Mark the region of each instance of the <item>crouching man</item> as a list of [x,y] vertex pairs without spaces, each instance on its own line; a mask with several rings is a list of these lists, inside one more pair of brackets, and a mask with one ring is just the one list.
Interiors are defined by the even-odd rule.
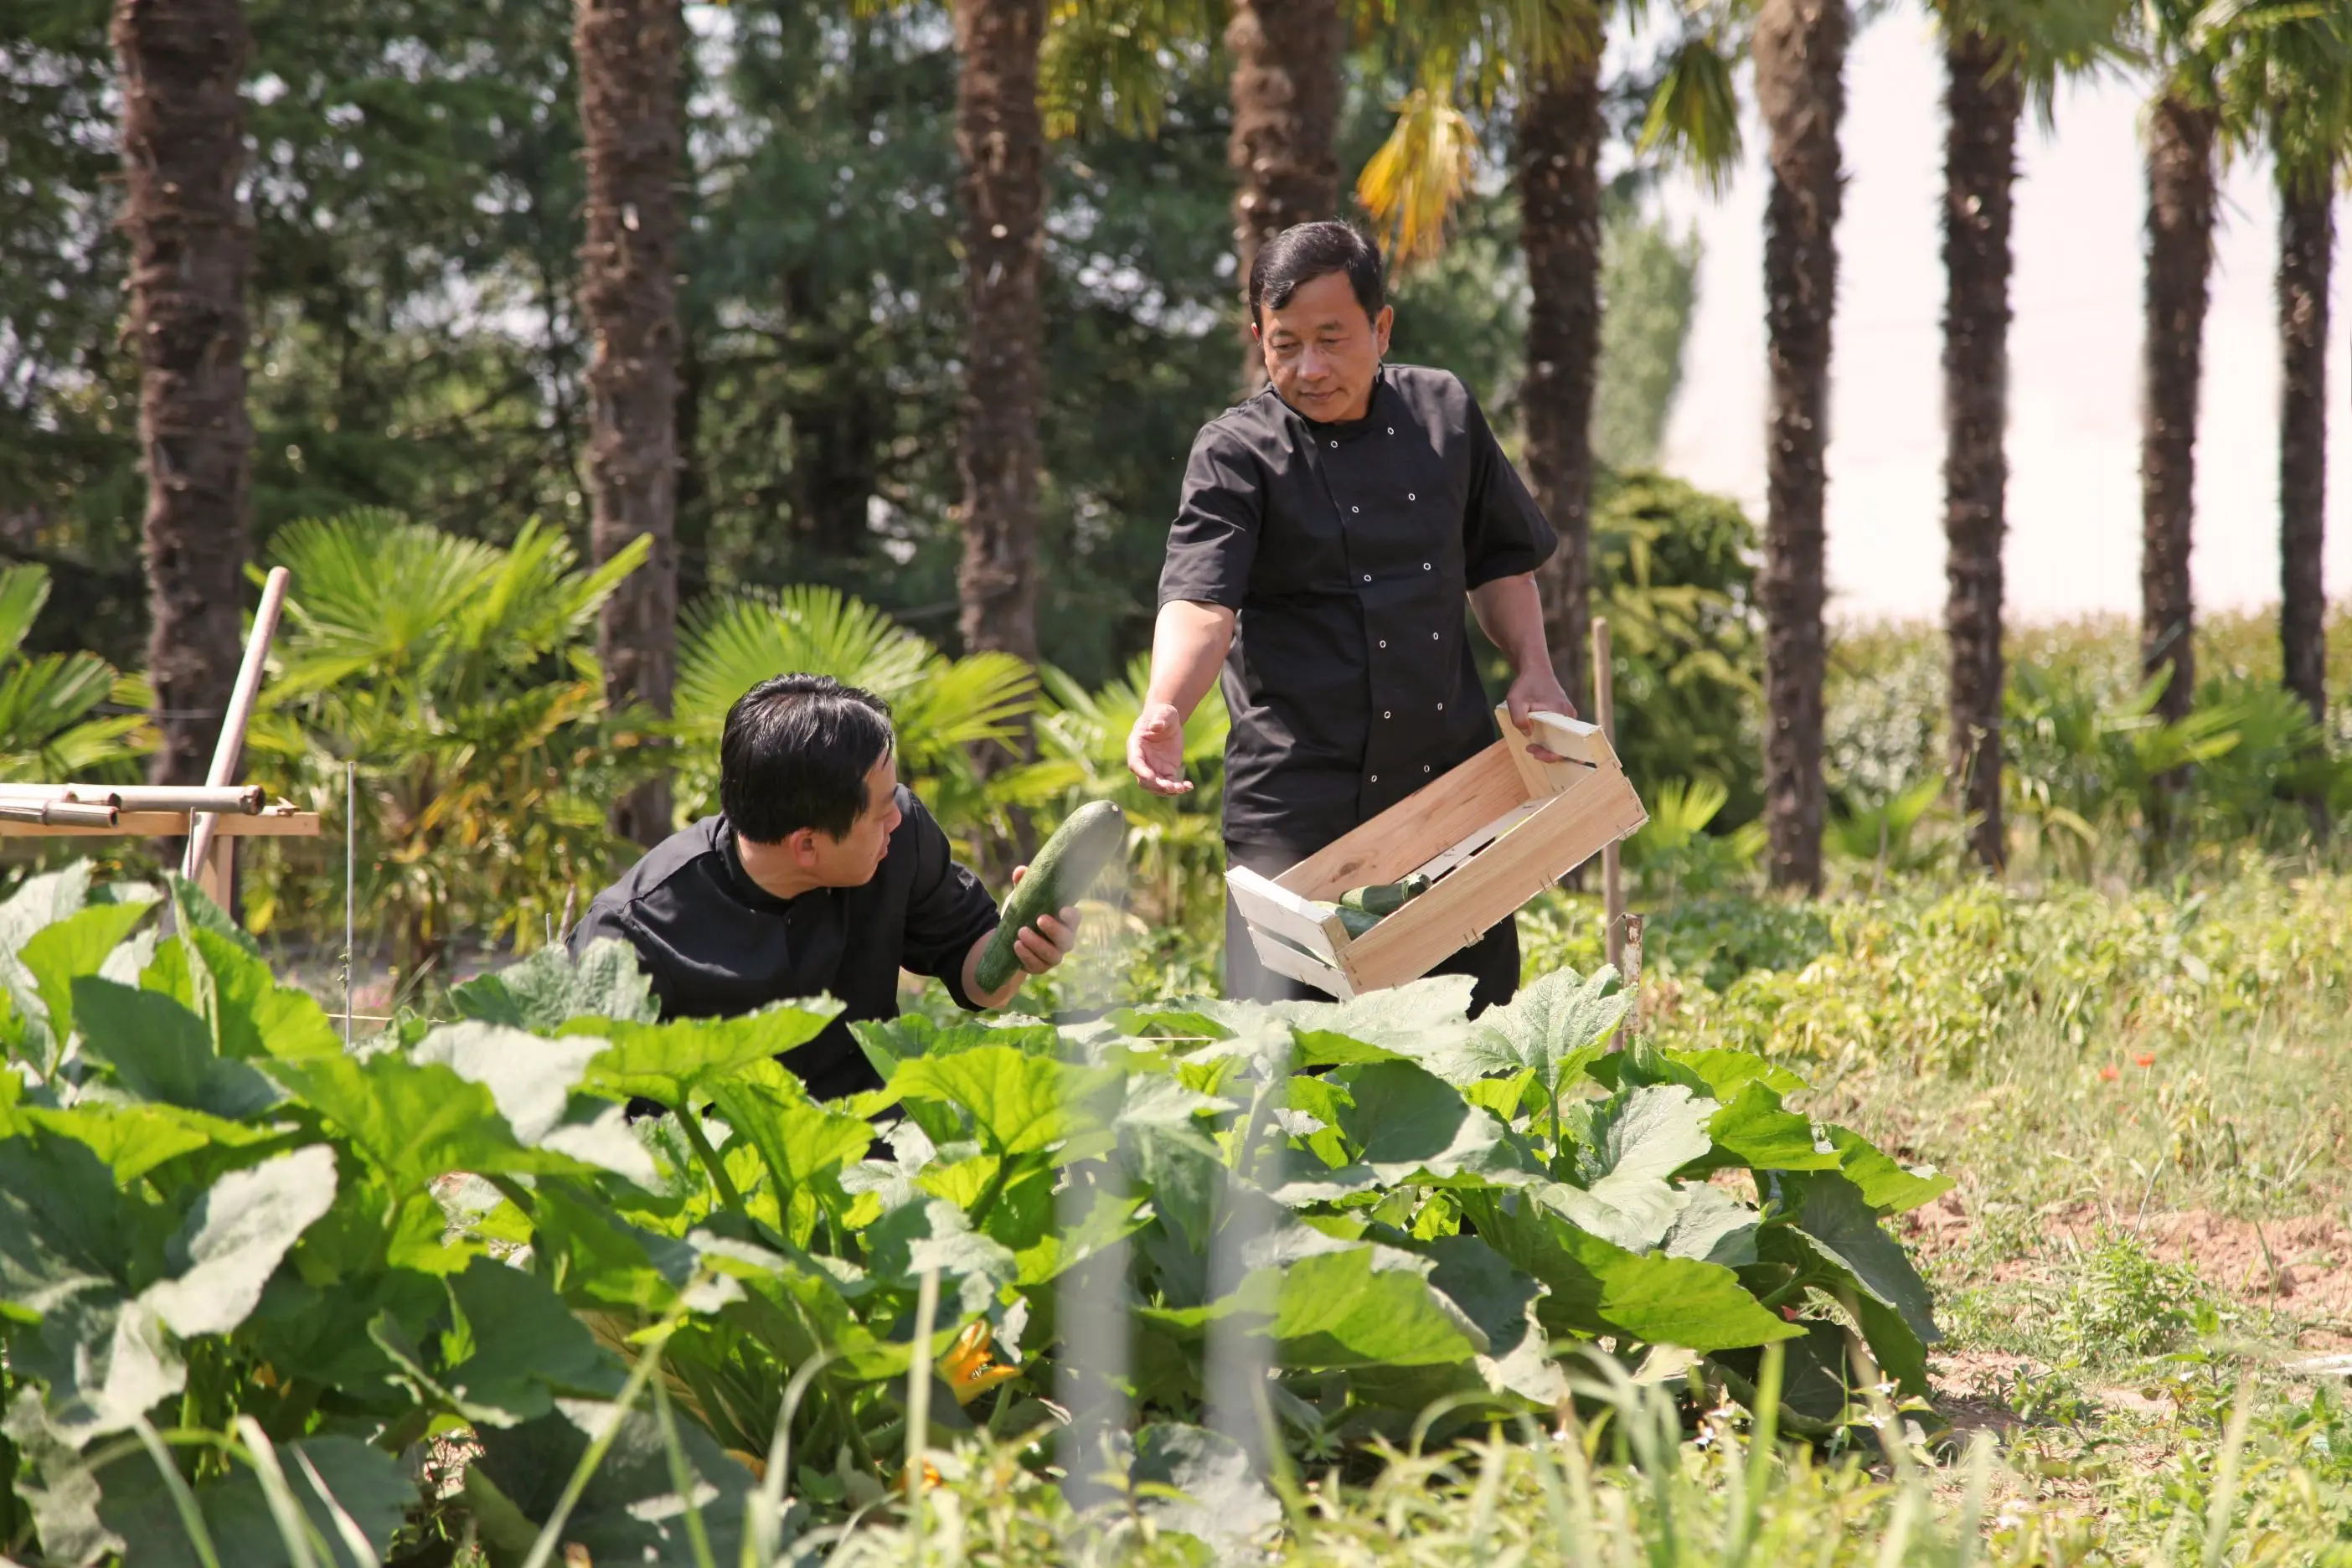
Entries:
[[[1020,972],[994,993],[977,989],[974,966],[1000,920],[997,907],[973,874],[952,859],[947,837],[925,807],[897,778],[894,733],[887,704],[871,694],[824,677],[788,674],[759,683],[730,710],[721,742],[720,813],[672,835],[594,900],[570,940],[575,955],[596,937],[620,938],[635,947],[666,1018],[740,1016],[779,1000],[832,994],[845,1009],[815,1039],[780,1058],[821,1100],[878,1087],[879,1079],[851,1037],[848,1023],[897,1016],[900,969],[942,979],[960,1005],[975,1010],[1003,1006],[1023,983]],[[1078,911],[1067,908],[1016,933],[1020,970],[1039,974],[1055,966],[1075,944]]]

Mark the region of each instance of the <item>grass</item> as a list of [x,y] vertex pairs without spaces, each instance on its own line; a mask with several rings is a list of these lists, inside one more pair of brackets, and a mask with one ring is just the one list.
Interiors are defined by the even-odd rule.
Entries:
[[[1514,1432],[1444,1455],[1397,1454],[1369,1485],[1305,1477],[1274,1554],[1297,1563],[1829,1564],[2352,1563],[2352,1395],[2326,1362],[2352,1344],[2352,876],[2250,861],[2199,889],[2004,891],[1975,882],[1914,879],[1880,895],[1801,904],[1729,895],[1690,900],[1653,917],[1643,1026],[1664,1044],[1748,1044],[1788,1058],[1817,1084],[1809,1110],[1958,1178],[1957,1191],[1915,1217],[1906,1237],[1936,1289],[1947,1337],[1933,1362],[1939,1394],[1934,1413],[1885,1413],[1881,1445],[1843,1454],[1758,1447],[1744,1415],[1677,1376],[1639,1391],[1601,1391],[1573,1431]],[[972,1449],[947,1472],[929,1541],[931,1563],[1181,1559],[1180,1543],[1116,1516],[1108,1533],[1080,1531],[1014,1454]],[[1562,897],[1524,918],[1531,964],[1596,965],[1591,900]],[[904,1539],[884,1525],[827,1545],[846,1562],[904,1561]]]

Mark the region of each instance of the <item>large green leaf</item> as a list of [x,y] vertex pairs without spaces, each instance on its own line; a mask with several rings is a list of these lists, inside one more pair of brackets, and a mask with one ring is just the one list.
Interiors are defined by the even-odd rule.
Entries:
[[1538,1179],[1539,1168],[1513,1143],[1507,1129],[1492,1113],[1466,1103],[1460,1092],[1422,1068],[1408,1062],[1383,1062],[1358,1068],[1348,1081],[1349,1101],[1336,1108],[1347,1138],[1361,1150],[1358,1163],[1383,1185],[1429,1179],[1443,1181],[1463,1176],[1524,1182]]
[[489,1089],[498,1109],[522,1143],[564,1154],[611,1171],[649,1189],[658,1181],[651,1157],[628,1128],[624,1107],[595,1099],[577,1099],[571,1093],[605,1047],[597,1040],[574,1037],[549,1039],[506,1026],[470,1021],[432,1029],[408,1052],[412,1063],[445,1066],[466,1080]]
[[379,1318],[370,1334],[407,1373],[419,1393],[479,1426],[509,1426],[550,1413],[558,1395],[606,1398],[619,1391],[626,1374],[542,1279],[521,1269],[478,1257],[464,1271],[447,1278],[448,1310],[423,1346],[411,1344],[394,1322]]
[[172,996],[212,1026],[220,1055],[234,1058],[299,1058],[341,1053],[340,1034],[317,1000],[298,987],[278,984],[266,963],[239,942],[203,925],[184,928],[179,939],[163,944],[140,978],[142,988]]
[[961,1019],[944,1025],[918,1013],[888,1020],[857,1020],[849,1026],[867,1061],[887,1082],[902,1062],[915,1058],[947,1055],[987,1046],[1007,1046],[1037,1055],[1055,1055],[1063,1044],[1061,1032],[1050,1024],[1017,1016]]
[[1886,1233],[1861,1189],[1838,1173],[1822,1172],[1781,1178],[1794,1225],[1768,1226],[1761,1239],[1766,1258],[1793,1265],[1808,1277],[1855,1290],[1864,1334],[1882,1364],[1915,1393],[1925,1394],[1924,1346],[1940,1339],[1928,1290],[1898,1240]]
[[798,1078],[773,1062],[756,1062],[712,1088],[715,1103],[736,1136],[747,1140],[759,1153],[776,1189],[779,1202],[863,1157],[873,1142],[873,1129],[866,1121],[815,1104]]
[[324,1145],[312,1145],[223,1176],[190,1211],[166,1253],[167,1276],[145,1290],[142,1299],[173,1331],[184,1337],[230,1332],[250,1313],[280,1259],[303,1231],[331,1207],[337,1191],[334,1151]]
[[1622,1090],[1594,1108],[1584,1130],[1586,1141],[1575,1152],[1576,1172],[1582,1184],[1594,1188],[1610,1182],[1662,1181],[1707,1155],[1711,1143],[1707,1127],[1718,1107],[1711,1100],[1696,1098],[1683,1085],[1649,1085]]
[[1048,1149],[1067,1136],[1078,1124],[1082,1104],[1116,1077],[1107,1069],[1080,1068],[1007,1047],[989,1046],[942,1057],[926,1057],[903,1064],[887,1087],[893,1093],[908,1100],[934,1101],[964,1112],[987,1151],[1004,1157]]
[[1486,1335],[1487,1349],[1476,1358],[1478,1370],[1490,1390],[1515,1393],[1543,1405],[1554,1405],[1568,1393],[1566,1380],[1549,1349],[1549,1341],[1536,1310],[1543,1289],[1528,1273],[1516,1268],[1478,1237],[1453,1236],[1425,1243],[1422,1249],[1436,1262],[1428,1280]]
[[691,1242],[645,1229],[614,1214],[594,1194],[552,1180],[541,1182],[534,1195],[532,1243],[556,1289],[571,1301],[662,1315],[682,1302],[699,1310],[714,1310],[741,1294],[732,1279],[701,1278],[701,1256]]
[[465,982],[450,989],[450,1001],[463,1017],[521,1029],[551,1033],[574,1017],[588,1016],[648,1024],[658,1020],[659,1007],[634,946],[620,939],[600,938],[590,942],[575,961],[563,946],[551,943],[500,972]]
[[412,1063],[397,1051],[385,1050],[363,1060],[343,1056],[271,1063],[268,1071],[359,1147],[400,1195],[419,1194],[434,1178],[457,1170],[486,1175],[508,1173],[593,1173],[598,1167],[556,1149],[530,1147],[518,1139],[501,1113],[490,1090],[440,1063]]
[[151,1309],[110,1287],[79,1293],[49,1310],[36,1328],[11,1336],[11,1373],[43,1384],[42,1416],[49,1431],[68,1446],[79,1448],[96,1436],[129,1429],[155,1405],[184,1389],[186,1366],[170,1342],[163,1321]]
[[36,932],[20,949],[20,960],[32,977],[46,1012],[52,1040],[61,1045],[74,1030],[72,980],[97,974],[109,955],[154,906],[152,901],[94,904]]
[[942,1300],[954,1299],[965,1319],[983,1313],[998,1290],[1018,1278],[1021,1268],[1015,1253],[1000,1241],[975,1230],[962,1209],[948,1200],[926,1197],[903,1205],[884,1215],[865,1231],[869,1269],[876,1279],[909,1289],[922,1272],[936,1271],[941,1276]]
[[118,1194],[111,1171],[88,1145],[66,1138],[38,1134],[0,1140],[0,1300],[26,1313],[45,1313],[84,1292],[129,1284],[142,1248],[141,1202]]
[[1239,1289],[1200,1309],[1143,1310],[1141,1319],[1188,1338],[1199,1336],[1212,1321],[1236,1317],[1274,1337],[1278,1364],[1297,1369],[1437,1365],[1468,1362],[1489,1349],[1486,1337],[1465,1313],[1429,1282],[1433,1260],[1387,1246],[1344,1242],[1303,1232],[1304,1247],[1265,1246]]
[[1743,1082],[1707,1123],[1709,1135],[1723,1152],[1751,1170],[1802,1171],[1837,1168],[1841,1158],[1833,1148],[1825,1148],[1817,1141],[1811,1119],[1784,1109],[1780,1095],[1758,1079]]
[[[276,1446],[275,1457],[311,1529],[313,1561],[324,1568],[376,1568],[418,1494],[399,1459],[355,1437],[320,1436]],[[110,1464],[100,1476],[105,1490],[99,1515],[124,1544],[125,1561],[143,1568],[202,1568],[175,1502],[148,1455],[141,1449]],[[195,1499],[222,1568],[293,1568],[293,1563],[257,1474],[241,1463],[229,1476],[194,1489]],[[354,1553],[342,1531],[347,1521],[371,1548],[364,1559]]]
[[1530,1068],[1548,1097],[1553,1097],[1593,1059],[1623,1019],[1632,1004],[1631,993],[1607,989],[1617,982],[1616,971],[1605,966],[1587,979],[1563,968],[1523,988],[1509,1005],[1490,1009],[1478,1019],[1478,1027],[1492,1037],[1503,1060],[1496,1070]]
[[562,1035],[598,1037],[608,1043],[589,1063],[583,1088],[618,1100],[643,1097],[666,1106],[677,1106],[751,1062],[781,1055],[814,1038],[840,1011],[840,1004],[829,998],[776,1004],[753,1014],[725,1019],[685,1019],[658,1024],[577,1016],[562,1026]]
[[1833,1126],[1828,1130],[1829,1142],[1838,1153],[1840,1170],[1859,1190],[1864,1204],[1882,1215],[1904,1212],[1931,1202],[1954,1187],[1954,1181],[1929,1169],[1912,1170],[1902,1165],[1853,1131]]
[[1153,1423],[1137,1435],[1129,1483],[1137,1489],[1139,1509],[1163,1529],[1191,1535],[1216,1549],[1222,1559],[1238,1556],[1248,1544],[1274,1531],[1283,1520],[1280,1503],[1266,1484],[1254,1473],[1247,1450],[1229,1436],[1199,1427],[1171,1423]]
[[1337,1003],[1288,1001],[1265,1005],[1219,1004],[1213,1014],[1231,1029],[1260,1028],[1265,1021],[1289,1025],[1292,1039],[1290,1067],[1302,1068],[1439,1056],[1468,1037],[1472,1027],[1465,1021],[1473,983],[1466,975],[1439,975]]
[[75,1014],[82,1030],[84,1053],[107,1065],[116,1083],[135,1098],[185,1107],[236,1121],[267,1110],[284,1100],[283,1092],[250,1065],[219,1056],[205,1021],[172,997],[86,975],[71,981]]
[[286,1127],[228,1121],[204,1112],[161,1103],[116,1103],[85,1100],[65,1110],[26,1106],[15,1112],[26,1123],[87,1145],[108,1164],[118,1185],[127,1186],[181,1155],[215,1145],[234,1150],[289,1136]]
[[[466,1494],[477,1515],[487,1520],[481,1543],[492,1568],[517,1568],[593,1439],[618,1421],[613,1442],[563,1526],[561,1538],[588,1562],[648,1568],[698,1568],[687,1524],[687,1499],[678,1494],[660,1418],[645,1411],[624,1412],[610,1403],[568,1400],[555,1412],[511,1427],[480,1431],[481,1453],[468,1471]],[[723,1565],[737,1563],[749,1473],[691,1422],[677,1418],[671,1426],[685,1461],[712,1560]]]
[[1730,1268],[1692,1258],[1637,1254],[1584,1230],[1527,1194],[1469,1193],[1461,1199],[1482,1240],[1549,1288],[1538,1312],[1555,1331],[1590,1335],[1616,1332],[1646,1342],[1679,1345],[1703,1351],[1765,1343],[1800,1331],[1759,1303]]

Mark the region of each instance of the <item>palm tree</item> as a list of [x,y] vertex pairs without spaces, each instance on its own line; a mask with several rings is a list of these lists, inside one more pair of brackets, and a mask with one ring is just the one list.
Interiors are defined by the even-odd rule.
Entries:
[[[1339,185],[1336,142],[1342,90],[1340,66],[1347,31],[1337,0],[1235,0],[1223,41],[1232,59],[1229,160],[1238,177],[1234,203],[1238,287],[1245,295],[1250,270],[1262,243],[1287,226],[1339,216]],[[1263,384],[1263,365],[1255,349],[1244,343],[1244,384],[1253,388]]]
[[[593,350],[587,371],[591,429],[588,459],[592,555],[599,564],[613,561],[639,538],[648,541],[646,561],[603,602],[597,640],[607,701],[616,710],[638,704],[666,719],[675,679],[677,628],[677,409],[679,331],[675,279],[677,264],[676,187],[681,174],[680,55],[684,25],[677,0],[575,0],[574,34],[587,176],[586,225],[580,300]],[[667,781],[656,778],[614,804],[614,828],[642,844],[656,844],[672,829]]]
[[2009,301],[2017,133],[2029,95],[2047,122],[2059,75],[2088,67],[2113,45],[2123,0],[2069,0],[2018,5],[2013,0],[1943,0],[1939,7],[1948,75],[1944,255],[1948,281],[1943,361],[1947,438],[1945,459],[1950,777],[1968,821],[1968,845],[1983,866],[1997,870],[2003,862],[2001,720],[2004,681],[2002,642]]
[[136,344],[142,369],[140,436],[149,489],[142,534],[151,620],[148,658],[160,742],[152,761],[152,778],[165,784],[203,783],[239,662],[253,435],[246,403],[247,284],[251,264],[251,228],[237,190],[247,160],[241,86],[252,47],[239,0],[192,0],[176,5],[116,0],[110,32],[121,66],[122,153],[127,179],[122,225],[131,242],[128,335]]
[[[1454,102],[1465,91],[1489,105],[1505,81],[1517,86],[1518,110],[1512,167],[1530,294],[1521,401],[1526,435],[1525,463],[1535,498],[1559,534],[1559,547],[1538,574],[1554,671],[1571,698],[1583,703],[1590,621],[1590,513],[1594,469],[1591,425],[1603,304],[1601,295],[1602,196],[1599,171],[1605,126],[1600,68],[1605,42],[1605,0],[1479,0],[1465,5],[1440,2],[1427,11],[1397,17],[1395,47],[1412,52],[1419,84],[1402,105],[1391,137],[1360,174],[1356,194],[1401,265],[1429,258],[1442,246],[1446,216],[1470,184],[1475,132]],[[1726,51],[1712,33],[1696,25],[1687,27],[1653,98],[1641,151],[1660,147],[1712,178],[1738,155],[1738,116]],[[1638,18],[1646,0],[1624,0],[1623,14]]]
[[1559,546],[1538,574],[1554,671],[1570,700],[1590,713],[1584,668],[1590,626],[1590,511],[1594,468],[1591,426],[1601,338],[1601,187],[1599,170],[1603,128],[1598,37],[1561,68],[1530,73],[1520,102],[1514,169],[1529,291],[1522,403],[1526,470],[1537,501],[1558,532]]
[[1775,887],[1819,889],[1825,799],[1822,758],[1825,454],[1832,331],[1837,276],[1835,232],[1842,199],[1839,132],[1844,104],[1843,68],[1853,26],[1845,0],[1761,0],[1752,44],[1758,98],[1770,142],[1765,261],[1769,376],[1767,536],[1759,594],[1766,624],[1765,814],[1770,880]]
[[967,650],[1009,652],[1031,663],[1036,659],[1038,426],[1044,341],[1040,278],[1045,236],[1045,133],[1039,97],[1039,54],[1048,18],[1045,0],[955,0],[953,14],[960,60],[956,136],[961,164],[966,347],[960,450],[964,547],[959,575],[961,636]]
[[2142,493],[2143,527],[2141,652],[2145,674],[2168,673],[2156,711],[2167,721],[2186,717],[2194,700],[2193,598],[2190,577],[2197,426],[2216,206],[2221,112],[2214,79],[2216,51],[2212,36],[2201,30],[2195,0],[2149,0],[2142,14],[2146,43],[2159,77],[2148,114],[2147,228],[2143,381]]
[[2326,718],[2323,553],[2326,500],[2327,348],[2336,184],[2352,155],[2352,18],[2288,0],[2252,0],[2233,19],[2242,47],[2231,59],[2221,86],[2227,132],[2233,142],[2264,144],[2273,156],[2281,213],[2277,286],[2282,363],[2279,481],[2282,572],[2281,644],[2284,684],[2302,700],[2316,724]]

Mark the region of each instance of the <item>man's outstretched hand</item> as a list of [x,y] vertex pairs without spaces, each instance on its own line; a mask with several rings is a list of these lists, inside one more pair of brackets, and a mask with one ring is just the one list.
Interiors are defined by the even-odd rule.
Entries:
[[[1041,974],[1055,967],[1075,949],[1081,915],[1077,908],[1070,905],[1055,914],[1044,914],[1014,934],[1014,952],[1021,967],[1030,974]],[[1015,886],[1026,876],[1027,866],[1015,867],[1011,876]]]
[[1127,763],[1131,773],[1149,792],[1163,795],[1179,795],[1192,791],[1193,784],[1183,778],[1183,721],[1174,706],[1164,701],[1146,704],[1128,740]]

